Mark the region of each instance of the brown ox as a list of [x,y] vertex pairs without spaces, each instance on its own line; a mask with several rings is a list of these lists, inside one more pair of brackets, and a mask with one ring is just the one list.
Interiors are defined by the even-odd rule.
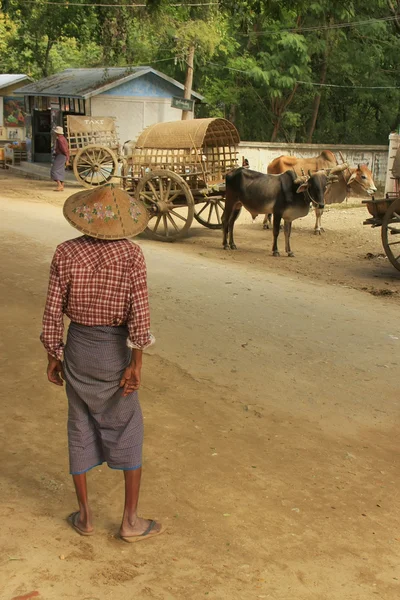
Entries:
[[[325,195],[325,204],[340,203],[346,199],[351,191],[357,195],[371,195],[377,191],[372,174],[366,165],[358,165],[357,168],[348,168],[338,174],[338,182],[333,186],[327,188]],[[319,156],[308,158],[297,158],[293,156],[281,156],[275,159],[268,165],[267,172],[271,174],[279,174],[288,170],[294,170],[299,176],[303,173],[314,172],[323,169],[330,169],[338,164],[335,156],[330,150],[323,150]],[[315,234],[320,234],[324,231],[321,224],[323,209],[315,208],[316,220],[314,231]],[[264,228],[268,229],[271,222],[270,214],[264,220]]]

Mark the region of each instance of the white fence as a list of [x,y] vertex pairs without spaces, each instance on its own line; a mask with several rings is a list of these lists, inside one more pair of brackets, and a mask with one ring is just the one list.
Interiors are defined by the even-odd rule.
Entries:
[[240,156],[240,165],[242,157],[246,158],[249,162],[250,168],[262,172],[266,173],[268,164],[275,158],[282,155],[292,155],[305,158],[319,155],[322,150],[330,150],[336,155],[339,162],[341,162],[339,151],[341,152],[345,161],[351,166],[355,166],[358,164],[366,164],[371,170],[373,174],[375,183],[379,190],[383,192],[386,180],[388,164],[388,146],[340,145],[306,144],[291,144],[263,142],[250,142],[242,141],[239,146]]

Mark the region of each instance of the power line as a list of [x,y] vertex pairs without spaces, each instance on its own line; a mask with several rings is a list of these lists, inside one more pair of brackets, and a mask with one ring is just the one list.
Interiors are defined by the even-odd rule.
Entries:
[[[278,29],[269,29],[261,31],[248,33],[237,33],[242,37],[256,37],[265,35],[274,36],[280,35],[284,33],[296,33],[301,34],[307,32],[333,30],[369,25],[382,22],[390,22],[398,20],[398,14],[384,17],[358,21],[337,23],[336,24],[324,25]],[[81,7],[96,7],[119,8],[146,8],[148,4],[140,4],[136,3],[128,4],[103,3],[99,2],[85,2],[81,3],[72,1],[59,2],[54,0],[43,0],[40,5],[49,5],[67,8],[70,6]],[[218,0],[209,2],[187,3],[182,2],[170,4],[171,7],[190,7],[219,6]],[[24,0],[28,4],[36,4],[38,0]]]
[[301,84],[315,86],[334,88],[356,89],[373,90],[381,90],[396,89],[400,89],[400,86],[365,86],[351,85],[331,84],[311,82],[301,81],[296,81],[296,83]]
[[[400,86],[364,86],[352,85],[330,84],[324,83],[310,82],[298,80],[294,80],[293,83],[312,86],[320,87],[335,88],[350,89],[373,90],[391,90],[400,89]],[[212,62],[208,62],[208,64],[222,69],[226,69],[235,72],[241,73],[249,76],[249,71],[234,68],[222,65],[217,64]]]
[[239,33],[239,35],[247,37],[267,35],[280,35],[283,33],[296,33],[300,34],[304,32],[321,31],[338,29],[354,27],[368,25],[381,22],[389,22],[397,20],[399,16],[388,16],[386,17],[369,19],[367,20],[339,23],[328,25],[323,25],[303,27],[290,28],[274,30],[265,30],[257,32],[245,33]]
[[[84,7],[108,7],[115,8],[119,7],[130,8],[140,8],[147,7],[147,4],[116,4],[94,3],[67,2],[47,1],[43,1],[40,5],[51,5],[58,6],[66,8],[70,6]],[[197,3],[178,3],[170,4],[170,6],[175,7],[190,7],[213,6],[218,6],[218,3],[214,1],[215,2]],[[26,3],[31,4],[36,4],[38,0],[25,0]]]

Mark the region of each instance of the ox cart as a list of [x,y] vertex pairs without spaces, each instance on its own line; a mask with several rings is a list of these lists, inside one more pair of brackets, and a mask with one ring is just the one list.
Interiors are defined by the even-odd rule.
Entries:
[[121,160],[120,153],[120,147],[114,117],[96,117],[67,115],[66,132],[74,174],[79,183],[88,188],[101,186],[111,182],[114,177],[118,175]]
[[238,153],[239,135],[233,124],[222,118],[208,118],[155,124],[147,128],[139,137],[133,145],[127,144],[128,153],[124,160],[121,179],[123,187],[132,195],[144,202],[150,215],[150,219],[147,230],[148,235],[154,239],[162,241],[173,241],[186,235],[194,218],[202,225],[211,229],[221,229],[225,198],[225,176],[227,172],[238,166]]
[[363,222],[374,227],[381,227],[381,235],[383,247],[386,255],[394,267],[400,271],[400,196],[396,193],[390,193],[383,199],[373,199],[364,201],[371,216]]
[[392,177],[395,181],[395,192],[386,193],[385,198],[381,199],[372,198],[371,200],[364,201],[371,216],[363,222],[376,228],[380,225],[382,242],[386,255],[394,267],[400,271],[400,150],[397,150],[394,160],[392,170]]

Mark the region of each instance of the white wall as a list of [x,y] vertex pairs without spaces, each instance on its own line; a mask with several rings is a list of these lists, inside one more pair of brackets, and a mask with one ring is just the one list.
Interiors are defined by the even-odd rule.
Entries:
[[396,133],[392,133],[389,137],[388,167],[387,171],[385,189],[385,194],[390,193],[397,192],[396,185],[396,181],[394,180],[392,172],[394,160],[397,152],[400,147],[400,135]]
[[311,144],[295,144],[250,142],[242,141],[239,146],[240,156],[240,165],[243,157],[249,160],[250,168],[262,172],[266,173],[268,164],[275,158],[282,155],[293,155],[299,157],[306,158],[319,155],[323,149],[330,150],[336,155],[339,162],[341,162],[339,151],[341,152],[345,161],[351,166],[355,166],[358,164],[366,164],[372,172],[377,187],[383,191],[385,185],[388,161],[388,146],[335,145]]
[[116,124],[118,128],[118,134],[121,145],[130,140],[135,141],[144,128],[155,123],[181,120],[182,111],[171,107],[171,99],[156,98],[152,97],[147,98],[114,96],[106,95],[101,95],[91,98],[91,116],[103,116],[116,117]]

